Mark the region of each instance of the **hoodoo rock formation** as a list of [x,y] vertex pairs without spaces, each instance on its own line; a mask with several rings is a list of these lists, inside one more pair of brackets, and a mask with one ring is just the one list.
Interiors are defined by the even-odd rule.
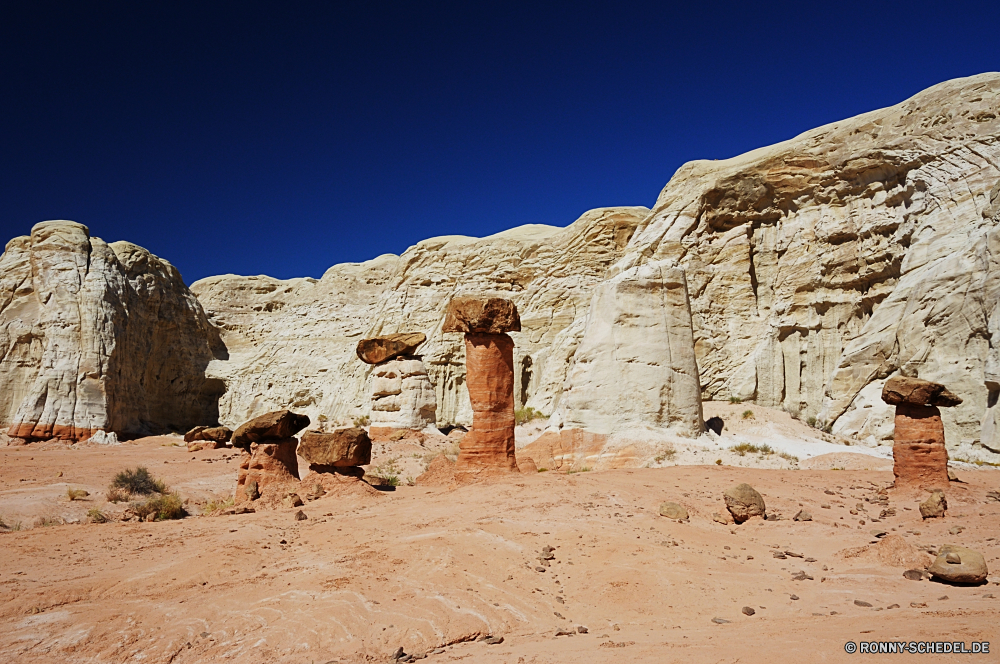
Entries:
[[31,235],[10,240],[0,260],[0,421],[12,437],[30,440],[50,439],[86,440],[99,431],[133,436],[179,430],[218,421],[218,400],[224,389],[223,382],[206,378],[205,369],[212,360],[227,358],[225,346],[174,266],[129,242],[106,243],[90,235],[87,226],[71,221],[47,221],[34,225]]
[[372,369],[371,436],[378,438],[400,430],[419,431],[435,424],[437,406],[434,388],[430,381],[427,370],[420,358],[403,356],[380,364]]
[[309,417],[284,410],[262,415],[241,425],[233,436],[233,445],[250,453],[242,459],[238,473],[235,500],[237,504],[251,502],[264,507],[274,507],[281,503],[285,496],[297,488],[299,476],[296,452],[299,442],[294,435],[309,424]]
[[329,433],[314,431],[306,431],[302,434],[296,454],[310,463],[310,470],[314,472],[343,472],[349,474],[358,474],[359,467],[371,463],[372,444],[367,432],[361,427],[339,429]]
[[893,457],[894,461],[895,488],[947,489],[948,485],[948,456],[945,440],[945,432],[938,406],[956,406],[963,401],[940,384],[915,378],[896,376],[885,382],[881,398],[888,404],[895,406]]
[[473,427],[462,439],[455,469],[457,473],[488,470],[517,471],[515,444],[513,341],[506,332],[520,330],[520,321],[515,303],[499,298],[482,298],[463,297],[454,299],[449,303],[443,327],[444,332],[465,332],[466,354],[466,380],[473,411]]

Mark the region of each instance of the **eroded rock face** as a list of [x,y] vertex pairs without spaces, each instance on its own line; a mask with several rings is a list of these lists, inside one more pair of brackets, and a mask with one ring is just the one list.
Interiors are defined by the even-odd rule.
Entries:
[[90,236],[86,226],[70,221],[48,221],[34,225],[30,236],[11,239],[0,262],[0,420],[11,436],[31,440],[57,438],[83,441],[99,430],[124,435],[149,435],[218,421],[218,399],[225,385],[205,378],[205,368],[213,359],[226,357],[226,349],[174,266],[129,242],[106,243]]
[[632,268],[600,285],[593,296],[583,337],[573,359],[559,409],[564,428],[606,434],[632,426],[652,426],[672,429],[681,435],[694,436],[704,431],[698,366],[696,361],[686,280],[683,271],[671,260]]
[[367,432],[362,427],[339,429],[329,433],[314,431],[307,431],[302,434],[297,454],[308,461],[311,469],[321,471],[327,467],[344,467],[368,465],[371,461],[372,444]]
[[517,471],[515,455],[513,377],[513,341],[507,334],[467,333],[465,337],[466,344],[467,384],[473,411],[473,427],[460,441],[460,450],[456,464],[456,471],[478,471],[483,469]]
[[950,583],[967,584],[979,584],[985,582],[988,576],[988,570],[984,556],[979,552],[963,547],[955,545],[945,545],[940,548],[939,554],[927,571],[936,578]]
[[728,510],[736,523],[742,523],[752,517],[765,517],[766,511],[765,503],[762,496],[748,484],[743,483],[726,490],[723,495]]
[[417,332],[413,333],[400,333],[385,335],[359,341],[355,353],[365,363],[376,365],[401,356],[411,356],[420,345],[426,341],[426,336],[422,333]]
[[418,431],[435,424],[437,406],[435,390],[430,381],[426,367],[419,358],[399,358],[384,363],[373,368],[372,377],[371,426],[375,428],[409,429]]
[[[248,455],[244,456],[239,467],[235,500],[236,504],[254,502],[263,507],[277,507],[288,493],[296,491],[299,483],[298,464],[296,453],[298,442],[294,437],[269,441],[264,443],[251,443]],[[251,497],[256,493],[258,498]]]
[[902,404],[953,407],[962,403],[962,399],[948,390],[942,384],[917,378],[900,376],[894,376],[885,383],[882,393],[882,400],[891,405],[898,405]]
[[946,489],[948,485],[948,455],[945,443],[945,432],[939,408],[932,406],[922,406],[903,403],[897,405],[894,423],[893,468],[896,488],[931,489],[935,488]]
[[294,413],[288,410],[281,410],[265,414],[252,419],[239,426],[232,437],[233,446],[248,449],[252,443],[264,442],[274,440],[288,439],[310,424],[309,416]]

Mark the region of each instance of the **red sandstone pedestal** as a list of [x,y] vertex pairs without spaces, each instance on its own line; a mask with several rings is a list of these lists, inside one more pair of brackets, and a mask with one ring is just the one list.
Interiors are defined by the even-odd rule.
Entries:
[[944,429],[939,409],[935,406],[915,405],[906,403],[896,404],[894,443],[893,447],[895,488],[928,489],[947,489],[949,480],[947,470],[948,455],[945,444]]
[[456,471],[475,471],[487,468],[510,471],[518,471],[515,457],[514,420],[514,396],[513,341],[507,334],[469,333],[465,335],[467,376],[466,380],[474,415],[472,428],[461,441],[456,467]]

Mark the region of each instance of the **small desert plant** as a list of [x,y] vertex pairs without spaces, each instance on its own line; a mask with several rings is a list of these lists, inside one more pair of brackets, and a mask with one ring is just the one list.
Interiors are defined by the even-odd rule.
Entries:
[[407,486],[415,486],[415,481],[414,477],[411,476],[407,476],[406,481]]
[[515,423],[519,425],[538,419],[544,419],[545,417],[542,413],[530,407],[523,407],[515,410]]
[[163,520],[179,519],[188,515],[179,496],[174,493],[166,493],[149,499],[141,503],[132,503],[130,507],[134,513],[142,519],[145,519],[151,514],[155,515],[154,519],[158,521]]
[[149,495],[155,493],[165,494],[168,490],[163,482],[154,478],[147,468],[140,466],[134,469],[127,469],[120,472],[114,477],[108,489],[120,489],[125,491],[130,495]]
[[379,478],[386,485],[396,487],[399,483],[399,476],[400,470],[397,464],[397,458],[394,457],[376,466],[371,474],[375,477]]
[[735,396],[730,396],[728,401],[732,404],[738,404],[742,402],[742,398]]
[[746,420],[747,419],[754,419],[754,415],[753,411],[748,409],[749,410],[745,410],[742,414],[742,419]]
[[543,472],[547,472],[548,470],[547,468],[541,467],[543,468],[538,468],[538,472],[540,473]]
[[322,422],[326,422],[328,419],[326,415],[324,414],[319,414],[317,417],[318,421]]
[[90,494],[86,490],[80,489],[67,488],[67,496],[70,501],[74,501],[83,498],[88,497]]
[[815,416],[811,416],[807,418],[807,424],[811,427],[815,428],[817,423],[817,419]]
[[591,471],[591,467],[583,467],[579,469],[572,469],[568,471],[567,470],[567,474],[571,474]]
[[96,507],[90,509],[87,514],[88,519],[93,523],[106,523],[110,520],[108,516],[103,513]]
[[757,445],[749,443],[741,443],[730,448],[730,451],[734,452],[740,456],[744,456],[748,453],[755,453],[763,456],[773,454],[774,450],[768,445]]
[[207,514],[222,509],[230,507],[235,503],[235,496],[232,496],[223,500],[211,500],[204,506],[203,512]]
[[717,465],[722,465],[722,461],[721,459],[717,459],[715,463]]
[[653,460],[657,463],[661,463],[666,460],[672,460],[676,455],[676,450],[671,447],[661,451]]
[[367,415],[354,418],[353,423],[355,427],[365,427],[370,425],[370,417]]
[[60,518],[51,516],[44,516],[36,519],[34,523],[35,527],[47,527],[63,525],[64,522]]
[[120,488],[109,488],[105,495],[107,501],[112,503],[127,502],[131,497],[128,491]]
[[782,452],[777,455],[787,461],[794,462],[798,462],[799,458],[786,452]]

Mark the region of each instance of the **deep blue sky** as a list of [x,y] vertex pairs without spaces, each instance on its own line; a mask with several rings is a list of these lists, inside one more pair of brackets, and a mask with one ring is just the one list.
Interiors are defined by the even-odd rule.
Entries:
[[24,0],[0,5],[0,242],[28,232],[36,221],[60,217],[80,221],[105,240],[128,239],[175,263],[188,281],[219,273],[319,276],[332,264],[400,252],[420,239],[443,234],[485,235],[525,223],[569,224],[588,208],[616,205],[649,205],[682,162],[699,158],[724,158],[796,135],[818,125],[892,104],[942,80],[1000,69],[997,2],[567,3],[464,2],[451,4],[371,2],[43,2]]

